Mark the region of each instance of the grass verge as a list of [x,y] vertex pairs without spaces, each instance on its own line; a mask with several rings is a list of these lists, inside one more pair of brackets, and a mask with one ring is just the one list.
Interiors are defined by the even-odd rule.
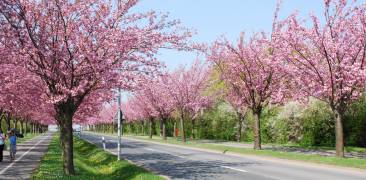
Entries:
[[358,158],[339,158],[331,156],[325,156],[308,154],[304,154],[292,152],[287,152],[267,150],[256,150],[248,148],[233,147],[229,146],[214,144],[202,143],[195,141],[187,141],[185,144],[178,140],[174,138],[169,138],[165,141],[159,137],[155,136],[151,139],[147,136],[134,136],[130,135],[126,137],[138,139],[145,140],[162,143],[198,148],[212,150],[224,153],[230,152],[239,154],[248,155],[257,155],[267,157],[273,157],[283,159],[293,160],[307,162],[322,164],[332,165],[346,167],[357,168],[366,170],[366,159]]
[[74,139],[74,158],[75,168],[77,175],[75,176],[69,176],[63,173],[62,161],[60,144],[58,136],[54,136],[50,144],[47,152],[41,161],[40,166],[34,173],[32,179],[56,179],[78,180],[82,179],[89,180],[100,179],[107,180],[111,179],[138,180],[164,180],[161,176],[156,175],[130,163],[124,160],[118,161],[116,156],[104,151],[96,146],[80,139]]

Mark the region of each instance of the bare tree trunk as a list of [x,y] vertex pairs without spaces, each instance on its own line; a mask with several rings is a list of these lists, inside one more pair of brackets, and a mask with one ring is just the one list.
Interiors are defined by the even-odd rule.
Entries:
[[21,134],[24,134],[24,121],[21,121],[20,124],[21,124],[20,129]]
[[163,140],[167,140],[166,131],[166,118],[162,118],[162,136]]
[[56,113],[55,117],[59,125],[60,129],[60,139],[62,148],[63,156],[63,165],[64,173],[68,175],[75,175],[74,163],[73,158],[73,131],[72,122],[73,116],[77,108],[75,106],[72,101],[73,100],[68,100],[67,102],[55,106]]
[[152,139],[153,133],[153,121],[151,117],[149,120],[149,135],[150,139]]
[[195,137],[195,120],[193,119],[191,120],[192,124],[191,135],[191,139],[194,139]]
[[242,133],[242,127],[243,117],[242,113],[238,112],[237,115],[238,113],[238,125],[237,138],[237,142],[240,142],[241,141]]
[[142,135],[145,135],[144,128],[144,121],[141,121],[141,129]]
[[261,140],[260,123],[260,115],[261,111],[259,109],[258,111],[254,111],[254,126],[253,130],[254,134],[254,149],[260,150],[261,148]]
[[163,119],[160,119],[159,124],[160,133],[160,137],[164,138],[163,137]]
[[27,127],[28,129],[27,124],[29,123],[25,122],[25,128],[24,135],[28,134],[27,133]]
[[184,115],[181,111],[180,124],[181,122],[181,132],[182,136],[181,134],[182,138],[182,142],[185,143],[186,142],[186,138],[184,124]]
[[175,133],[177,126],[176,128],[177,125],[175,124],[177,124],[175,120],[174,123],[174,127],[173,131],[173,135],[176,139],[176,133]]
[[14,129],[17,129],[18,119],[16,117],[14,120]]
[[10,131],[11,129],[10,125],[10,121],[11,117],[9,112],[8,111],[6,118],[7,130]]
[[74,169],[73,156],[73,141],[72,126],[72,122],[70,117],[66,117],[64,118],[68,118],[64,120],[66,121],[61,122],[60,125],[60,138],[63,151],[63,164],[64,172],[69,175],[74,175],[75,173]]
[[3,116],[3,112],[4,111],[0,110],[0,128],[2,131],[2,122]]
[[335,127],[336,145],[336,156],[339,157],[344,157],[344,140],[343,123],[343,113],[337,110],[334,110],[335,118]]

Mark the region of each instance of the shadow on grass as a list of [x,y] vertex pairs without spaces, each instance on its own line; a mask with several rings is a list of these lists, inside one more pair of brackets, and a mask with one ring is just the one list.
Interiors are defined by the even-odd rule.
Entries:
[[55,136],[52,141],[46,154],[42,160],[39,168],[33,175],[33,179],[67,179],[74,180],[84,179],[88,180],[93,179],[134,179],[159,180],[164,179],[159,176],[153,174],[137,166],[131,164],[124,160],[118,162],[115,155],[110,154],[85,141],[78,139],[74,139],[74,158],[75,168],[77,175],[75,176],[68,176],[63,173],[62,163],[62,152],[61,150],[58,136]]

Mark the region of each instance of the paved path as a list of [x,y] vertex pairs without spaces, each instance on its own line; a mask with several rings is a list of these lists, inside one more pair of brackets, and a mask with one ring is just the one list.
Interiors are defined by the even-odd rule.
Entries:
[[9,152],[4,150],[4,158],[3,162],[0,162],[0,180],[14,179],[15,180],[30,179],[33,171],[38,167],[39,163],[47,149],[52,137],[52,133],[46,133],[25,142],[18,144],[17,149],[16,159],[12,162],[10,162]]
[[[290,152],[300,153],[304,154],[308,154],[326,156],[335,156],[335,150],[315,149],[309,148],[305,148],[293,146],[289,146],[266,144],[262,144],[262,149],[267,150],[277,151]],[[208,144],[225,146],[232,147],[242,148],[253,149],[253,143],[241,142],[230,141],[220,140],[211,140],[205,139],[207,140],[189,140],[191,143]],[[366,152],[345,152],[345,157],[350,157],[361,158],[366,159]],[[147,138],[147,136],[146,136],[136,136],[140,138],[142,138],[140,137]],[[158,138],[160,141],[161,137],[159,137],[155,136],[152,138]],[[134,135],[130,136],[133,137],[137,137]]]
[[[327,180],[366,180],[366,173],[365,171],[334,167],[277,159],[273,159],[250,156],[239,156],[210,152],[204,150],[200,150],[173,145],[168,145],[153,143],[147,141],[125,138],[122,139],[122,157],[153,171],[171,178],[172,179],[195,179],[199,180],[212,179],[237,180],[249,179],[252,180],[313,180]],[[81,137],[102,147],[101,135],[87,133],[83,133]],[[107,150],[115,154],[117,151],[117,137],[105,136],[107,143]]]
[[[309,149],[298,147],[285,146],[277,145],[270,145],[264,144],[263,146],[262,144],[262,149],[277,151],[292,152],[307,154],[312,154],[324,156],[335,156],[335,150],[331,150],[313,149]],[[248,148],[252,149],[253,148],[253,144],[240,142],[241,143],[230,141],[223,141],[205,140],[201,141],[199,140],[196,142],[201,143],[214,144],[227,146],[231,147]],[[347,157],[351,157],[362,158],[366,159],[366,153],[358,152],[345,152],[345,156]]]

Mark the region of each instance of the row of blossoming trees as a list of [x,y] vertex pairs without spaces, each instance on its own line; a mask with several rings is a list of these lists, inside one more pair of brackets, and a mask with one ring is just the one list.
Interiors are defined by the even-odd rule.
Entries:
[[127,119],[131,121],[140,121],[146,119],[151,123],[154,119],[158,119],[160,123],[161,136],[165,139],[165,124],[167,117],[174,115],[179,118],[183,142],[185,142],[186,136],[183,120],[192,121],[192,135],[194,135],[194,121],[200,111],[209,107],[215,99],[213,95],[206,94],[211,83],[210,78],[214,72],[219,72],[221,81],[225,83],[225,98],[238,114],[239,122],[243,120],[243,114],[248,110],[254,114],[254,149],[261,149],[260,119],[263,109],[268,105],[280,105],[290,100],[306,100],[311,96],[327,103],[332,110],[335,123],[336,155],[340,157],[344,157],[344,141],[343,128],[345,112],[351,103],[358,99],[365,90],[366,80],[365,62],[366,56],[366,4],[358,4],[354,2],[350,4],[343,0],[336,1],[324,0],[324,21],[311,14],[309,22],[304,21],[295,13],[284,20],[278,20],[278,8],[274,16],[273,28],[271,34],[261,33],[255,33],[249,37],[242,34],[236,44],[225,39],[219,39],[206,51],[207,61],[213,66],[207,67],[200,67],[197,62],[188,71],[182,68],[145,83],[128,102],[126,106]]
[[[128,121],[139,121],[143,119],[150,121],[159,121],[162,137],[166,138],[165,123],[173,114],[180,119],[182,138],[185,142],[185,122],[190,121],[193,126],[199,114],[213,103],[217,95],[224,93],[227,101],[232,105],[239,115],[243,115],[246,110],[250,110],[254,115],[255,149],[261,149],[260,119],[263,108],[270,104],[281,104],[290,99],[305,99],[309,97],[315,97],[328,103],[333,111],[336,123],[336,148],[338,156],[343,156],[343,116],[348,105],[360,96],[364,90],[366,73],[364,67],[366,48],[366,4],[356,4],[349,5],[343,0],[333,1],[325,0],[324,20],[311,15],[311,26],[300,19],[296,13],[285,19],[280,21],[275,13],[272,33],[256,33],[248,38],[242,35],[236,44],[221,38],[204,51],[207,56],[208,66],[197,61],[189,69],[182,67],[171,73],[162,73],[160,64],[153,55],[161,48],[191,50],[194,46],[186,42],[192,33],[179,26],[178,21],[168,21],[166,16],[154,12],[136,13],[129,12],[136,4],[138,0],[104,0],[100,1],[92,0],[75,1],[63,0],[42,1],[24,0],[1,0],[0,5],[0,46],[2,83],[1,88],[0,108],[4,111],[41,124],[57,123],[60,129],[60,137],[63,153],[65,174],[74,174],[72,124],[77,123],[89,124],[112,123],[116,107],[114,103],[108,104],[117,88],[127,91],[133,91],[133,95],[123,107]],[[212,75],[218,73],[225,86],[224,90],[216,92],[208,91],[212,83]]]
[[169,21],[165,15],[161,15],[153,11],[142,13],[132,13],[128,12],[136,5],[137,0],[85,0],[81,1],[59,0],[43,0],[39,1],[29,0],[1,0],[0,5],[0,41],[1,67],[0,72],[7,75],[5,79],[5,88],[1,90],[1,102],[0,107],[8,112],[46,124],[57,123],[60,130],[60,140],[63,151],[63,166],[66,174],[75,174],[73,159],[73,144],[72,123],[94,123],[99,115],[99,110],[106,101],[110,100],[114,88],[120,88],[124,90],[131,90],[145,77],[156,73],[160,65],[153,56],[159,48],[181,49],[188,49],[186,39],[191,36],[190,32],[179,26],[179,21]]

